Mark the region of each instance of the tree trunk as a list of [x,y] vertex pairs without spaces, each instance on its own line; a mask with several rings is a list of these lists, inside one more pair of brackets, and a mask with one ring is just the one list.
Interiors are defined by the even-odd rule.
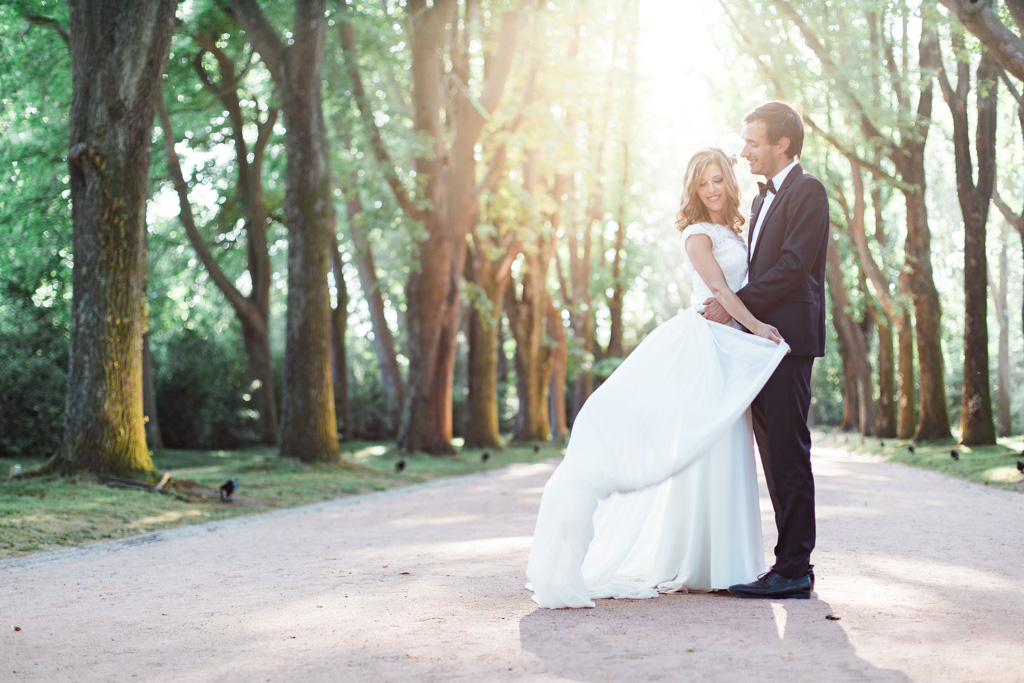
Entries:
[[[897,337],[898,396],[897,435],[900,439],[913,439],[916,431],[916,397],[917,392],[915,366],[914,340],[912,315],[909,306],[902,306],[896,321]],[[898,280],[899,291],[908,301],[911,297],[909,276],[905,271],[900,273]]]
[[620,197],[617,215],[617,222],[614,240],[614,252],[611,271],[613,281],[612,290],[612,295],[609,301],[610,335],[608,350],[608,355],[617,358],[624,358],[625,354],[623,346],[623,311],[625,288],[623,268],[625,235],[626,229],[626,216],[629,179],[629,152],[628,141],[624,140],[622,145],[623,163],[623,175],[620,186]]
[[[1024,209],[1019,213],[1012,209],[1002,198],[997,190],[993,190],[992,200],[1002,215],[1007,224],[1014,227],[1019,233],[1022,256],[1024,256]],[[1002,314],[1006,319],[1006,327],[1009,327],[1009,311],[1005,301],[1008,283],[1008,275],[1006,270],[1003,266],[1004,256],[1000,260],[1002,272],[1001,287],[1001,297],[1003,301]],[[1018,105],[1016,112],[1021,132],[1024,135],[1024,103]],[[1022,302],[1021,317],[1022,329],[1024,329],[1024,302]],[[1009,382],[1008,377],[1005,384],[1009,392]],[[1011,423],[1010,417],[1007,415],[1007,424]],[[1005,251],[1006,241],[1004,235],[1003,243]],[[1000,385],[1004,384],[1001,380]]]
[[919,375],[920,400],[918,425],[914,435],[915,440],[923,441],[947,439],[951,437],[946,399],[943,356],[941,350],[941,308],[934,282],[930,259],[930,233],[927,223],[927,211],[924,194],[925,179],[922,155],[918,158],[922,165],[903,177],[914,184],[914,188],[905,192],[907,207],[907,236],[905,248],[915,312],[914,318]]
[[483,235],[477,228],[477,216],[473,221],[466,271],[467,278],[475,287],[475,294],[469,315],[468,403],[465,445],[472,447],[501,447],[498,407],[498,383],[502,303],[511,280],[511,266],[519,251],[513,230],[499,236]]
[[258,398],[257,405],[261,415],[260,425],[261,433],[260,442],[265,445],[276,445],[279,435],[279,428],[276,408],[275,383],[267,320],[260,315],[240,315],[244,349],[246,354],[249,372],[254,379],[256,385],[254,393]]
[[[146,439],[147,445],[151,451],[164,448],[158,416],[152,357],[150,346],[151,331],[147,325],[146,331],[143,333],[142,344],[143,401]],[[147,274],[143,282],[144,298],[148,287],[148,263],[147,265]],[[144,248],[148,254],[148,230],[145,235]]]
[[336,419],[339,425],[339,440],[349,440],[353,439],[351,402],[348,379],[346,340],[349,297],[344,277],[342,260],[336,235],[332,233],[330,240],[332,273],[335,284],[337,303],[331,312],[332,344],[332,377],[334,390]]
[[893,332],[892,325],[884,312],[876,311],[875,319],[878,338],[878,354],[877,358],[878,376],[878,397],[876,419],[876,432],[879,437],[895,437],[897,433],[897,413],[895,363],[893,347]]
[[[419,244],[418,268],[411,273],[406,290],[408,315],[409,383],[398,439],[399,447],[406,451],[423,451],[433,454],[452,454],[452,390],[460,306],[459,291],[466,258],[466,240],[477,204],[475,147],[485,121],[475,105],[460,88],[450,113],[454,136],[448,155],[439,113],[444,108],[441,100],[442,64],[439,55],[446,28],[457,6],[456,0],[438,0],[428,9],[422,0],[410,0],[406,7],[411,19],[412,75],[416,131],[433,142],[433,156],[416,158],[417,177],[422,180],[427,206],[420,217],[428,237]],[[501,97],[510,70],[518,20],[512,12],[501,20],[501,45],[487,73],[483,91],[476,103],[486,111],[493,111]],[[468,79],[457,70],[451,75],[465,84]]]
[[286,345],[280,454],[309,462],[339,460],[331,359],[331,311],[328,288],[329,236],[334,229],[330,179],[322,143],[326,139],[322,111],[320,78],[325,26],[325,0],[296,0],[292,43],[286,46],[253,0],[231,0],[231,6],[253,45],[260,54],[277,87],[285,124],[286,171],[285,206],[289,237]]
[[[505,306],[516,343],[515,363],[519,401],[519,411],[512,439],[521,442],[547,441],[551,438],[549,417],[548,394],[552,363],[550,348],[547,340],[548,310],[552,304],[547,287],[547,275],[554,250],[554,237],[535,230],[532,243],[523,250],[524,260],[519,285],[507,289]],[[537,168],[540,156],[538,150],[527,150],[523,179],[523,188],[526,195],[533,198],[536,188]],[[530,227],[525,225],[524,232]]]
[[154,468],[146,443],[143,402],[142,341],[147,322],[144,302],[146,206],[155,106],[173,32],[175,4],[174,0],[73,0],[70,5],[70,44],[74,98],[71,106],[69,164],[72,207],[74,267],[69,379],[63,441],[48,467],[61,472],[148,472]]
[[[924,163],[925,144],[931,115],[932,80],[922,90],[918,111],[918,125],[912,140],[903,140],[903,148],[896,154],[905,188],[907,236],[905,242],[905,269],[908,273],[915,311],[914,317],[920,382],[919,421],[913,438],[924,441],[947,439],[951,436],[945,390],[944,363],[941,347],[941,308],[934,280],[931,262],[931,240],[925,196],[926,178]],[[920,64],[927,65],[935,63],[937,46],[925,30],[920,43]]]
[[1010,436],[1012,432],[1012,416],[1010,402],[1009,322],[1008,315],[1008,244],[1009,224],[1003,220],[1000,235],[1000,242],[998,280],[989,277],[995,312],[999,328],[997,374],[997,430],[1000,437]]
[[[262,166],[263,152],[276,116],[270,113],[266,122],[260,126],[260,134],[252,163],[248,159],[247,146],[241,134],[242,125],[240,119],[235,130],[236,161],[239,165],[239,190],[245,215],[249,262],[248,268],[253,289],[248,297],[242,294],[222,269],[197,228],[188,193],[188,189],[175,148],[175,136],[165,101],[160,97],[157,108],[163,130],[164,151],[167,168],[179,199],[179,218],[196,253],[214,283],[225,296],[241,323],[243,342],[250,374],[257,384],[255,391],[261,419],[261,443],[272,446],[278,444],[279,430],[270,346],[269,317],[270,265],[265,233],[266,220],[261,187],[252,187],[260,182],[258,169]],[[238,108],[237,96],[232,104],[230,100],[226,106]],[[210,84],[218,93],[223,89]]]
[[[983,53],[977,74],[977,125],[975,139],[978,158],[978,178],[975,182],[971,152],[971,138],[968,120],[968,95],[970,87],[969,62],[957,51],[958,75],[955,90],[950,82],[940,56],[939,77],[941,89],[952,114],[955,170],[958,196],[964,221],[965,239],[964,292],[965,296],[963,393],[961,411],[961,440],[968,445],[995,444],[995,439],[989,379],[987,315],[987,264],[985,230],[995,174],[997,67],[990,53]],[[954,50],[963,50],[962,39],[954,32]]]
[[850,302],[842,277],[842,267],[835,241],[830,239],[827,252],[828,266],[826,272],[832,304],[832,317],[840,343],[843,360],[844,384],[844,411],[841,429],[849,430],[857,427],[862,435],[873,435],[875,431],[875,417],[871,368],[868,359],[868,349],[862,330],[849,313]]
[[[282,455],[306,461],[334,461],[339,458],[332,371],[330,309],[328,286],[328,237],[334,230],[327,168],[320,148],[322,121],[320,82],[324,21],[323,0],[299,1],[296,13],[296,36],[293,48],[306,47],[300,51],[290,50],[286,64],[287,84],[279,83],[286,132],[285,139],[287,155],[285,204],[289,236],[285,386],[280,449]],[[304,21],[315,28],[308,32],[298,28]]]
[[552,435],[552,441],[556,443],[565,443],[568,437],[568,431],[566,397],[566,386],[568,353],[568,340],[561,315],[561,310],[551,302],[548,307],[547,332],[553,343],[551,350],[550,405],[550,423]]
[[625,288],[625,275],[623,271],[625,237],[628,221],[627,216],[628,200],[631,196],[630,189],[630,139],[633,134],[637,95],[637,90],[640,80],[638,72],[638,60],[636,47],[638,24],[639,0],[631,0],[626,6],[625,37],[626,82],[630,85],[623,100],[624,111],[621,134],[622,173],[619,185],[619,200],[616,215],[616,227],[611,268],[612,280],[612,295],[609,301],[610,333],[608,356],[622,359],[626,355],[623,346],[623,312]]
[[419,244],[416,267],[410,275],[406,288],[408,353],[410,364],[406,397],[398,437],[398,447],[407,452],[423,451],[434,454],[453,454],[451,403],[458,314],[458,284],[462,271],[455,271],[455,253],[462,250],[456,235],[451,234],[442,211],[444,204],[443,166],[445,162],[444,137],[439,113],[442,106],[440,86],[443,70],[439,55],[446,25],[456,10],[456,0],[439,0],[428,9],[422,0],[409,2],[406,9],[411,21],[412,80],[415,130],[432,142],[432,155],[417,157],[415,165],[428,208],[419,215],[428,238]]
[[[219,81],[211,80],[202,65],[201,52],[194,61],[195,71],[207,90],[218,98],[228,113],[237,169],[239,200],[245,220],[245,231],[251,292],[247,297],[242,295],[231,281],[222,272],[196,229],[187,195],[187,189],[174,148],[174,142],[166,109],[161,101],[160,113],[165,132],[165,151],[174,184],[179,193],[180,215],[190,240],[215,283],[231,304],[242,325],[244,345],[251,377],[256,381],[257,406],[260,416],[261,444],[277,445],[280,437],[274,375],[272,367],[269,328],[269,308],[271,277],[271,265],[266,235],[267,221],[262,182],[262,170],[266,147],[270,140],[277,117],[277,109],[269,106],[263,121],[256,120],[257,138],[251,152],[245,137],[246,121],[242,111],[238,88],[244,74],[218,45],[216,38],[197,31],[192,37],[199,46],[214,57],[218,65]],[[220,26],[208,30],[215,35]]]
[[977,36],[984,46],[993,52],[1000,65],[1017,78],[1024,80],[1024,40],[1020,35],[1024,29],[1024,5],[1018,0],[1012,0],[1006,3],[1016,26],[1016,30],[1003,23],[998,13],[1000,4],[989,0],[938,0],[945,6],[973,33]]
[[147,446],[151,450],[158,450],[164,448],[159,422],[156,402],[152,360],[152,355],[150,349],[150,333],[147,329],[143,336],[142,348],[143,358],[142,364],[143,380],[143,393],[145,428]]
[[500,321],[500,300],[492,300],[492,292],[488,291],[487,301],[490,309],[482,312],[475,306],[469,311],[470,321],[468,369],[467,423],[465,429],[465,446],[470,447],[501,447],[498,411],[497,367],[498,363],[498,325]]
[[357,191],[354,186],[348,193],[346,204],[348,223],[355,250],[353,257],[368,308],[373,332],[373,341],[383,386],[391,408],[391,424],[393,429],[397,429],[404,401],[405,388],[397,358],[393,336],[385,314],[384,300],[376,270],[372,251],[363,224],[363,207]]

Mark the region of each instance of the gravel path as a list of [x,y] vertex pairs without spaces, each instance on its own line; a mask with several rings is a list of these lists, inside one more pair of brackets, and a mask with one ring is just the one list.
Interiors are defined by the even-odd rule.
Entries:
[[[0,561],[0,680],[300,681],[391,680],[748,680],[782,676],[787,680],[976,680],[1023,681],[1024,613],[1024,497],[832,449],[815,450],[819,523],[816,598],[808,601],[743,601],[724,594],[664,596],[650,601],[600,601],[593,610],[537,610],[521,586],[541,488],[555,465],[542,463],[220,523]],[[774,545],[774,525],[765,513],[766,549]],[[762,510],[771,510],[762,484]]]

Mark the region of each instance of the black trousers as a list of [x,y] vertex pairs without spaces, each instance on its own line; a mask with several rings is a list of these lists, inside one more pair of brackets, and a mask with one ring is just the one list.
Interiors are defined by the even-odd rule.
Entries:
[[815,544],[814,484],[810,459],[811,440],[807,422],[811,394],[810,385],[813,356],[786,356],[752,404],[753,426],[774,511],[779,539],[775,548],[775,571],[788,578],[799,578],[809,571],[811,553]]

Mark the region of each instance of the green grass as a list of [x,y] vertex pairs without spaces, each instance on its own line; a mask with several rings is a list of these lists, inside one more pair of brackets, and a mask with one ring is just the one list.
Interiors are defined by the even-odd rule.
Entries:
[[[996,446],[962,446],[955,440],[932,442],[913,443],[913,453],[908,447],[911,441],[870,437],[862,438],[859,434],[835,432],[826,432],[818,435],[815,444],[833,446],[861,453],[878,456],[890,461],[906,464],[974,482],[1013,491],[1024,492],[1024,476],[1017,469],[1016,464],[1018,460],[1024,461],[1021,454],[1022,436],[999,438]],[[959,460],[951,457],[950,451],[956,449]]]
[[[167,495],[103,486],[84,479],[51,476],[9,479],[9,466],[18,462],[25,471],[42,464],[43,460],[0,460],[0,559],[170,528],[311,503],[502,467],[512,463],[532,462],[561,456],[560,446],[544,445],[536,453],[531,445],[512,445],[504,449],[492,449],[488,463],[481,462],[482,449],[465,449],[453,457],[410,456],[404,473],[395,473],[395,465],[401,456],[390,443],[354,442],[342,444],[343,462],[332,464],[308,464],[279,457],[273,448],[253,448],[236,451],[197,451],[163,450],[153,454],[157,470],[171,472],[174,479],[192,481],[206,488],[206,495]],[[907,449],[907,441],[833,432],[816,433],[815,444],[838,447],[1012,491],[1024,492],[1024,477],[1015,468],[1020,456],[1021,437],[1001,439],[998,446],[965,448],[954,441],[916,444],[914,454]],[[222,503],[215,497],[218,486],[235,475],[241,481],[233,503]],[[953,447],[959,452],[959,461],[949,457]]]
[[[485,449],[465,449],[452,457],[408,456],[405,471],[396,474],[395,467],[401,456],[390,443],[352,442],[342,444],[342,463],[309,464],[279,457],[274,448],[253,448],[235,451],[198,451],[166,450],[154,452],[153,461],[159,472],[169,471],[175,480],[188,480],[208,488],[174,496],[112,487],[89,482],[87,477],[72,478],[52,476],[10,479],[9,466],[18,463],[25,471],[42,464],[43,460],[0,460],[0,559],[164,529],[306,504],[502,467],[512,463],[532,462],[562,456],[562,446],[543,445],[536,453],[531,445],[511,445],[503,449],[490,449],[491,457],[485,464],[480,458]],[[216,498],[218,486],[235,475],[240,481],[233,503],[222,503]]]

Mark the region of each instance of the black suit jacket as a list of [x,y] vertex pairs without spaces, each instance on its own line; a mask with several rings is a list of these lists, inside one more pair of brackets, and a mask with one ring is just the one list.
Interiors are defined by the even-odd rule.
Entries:
[[[819,357],[824,355],[825,327],[824,283],[829,230],[829,206],[826,192],[821,182],[797,164],[788,174],[768,209],[757,244],[749,257],[748,284],[736,293],[755,317],[776,327],[791,348],[793,355]],[[754,201],[748,236],[748,247],[763,199],[759,196]]]

